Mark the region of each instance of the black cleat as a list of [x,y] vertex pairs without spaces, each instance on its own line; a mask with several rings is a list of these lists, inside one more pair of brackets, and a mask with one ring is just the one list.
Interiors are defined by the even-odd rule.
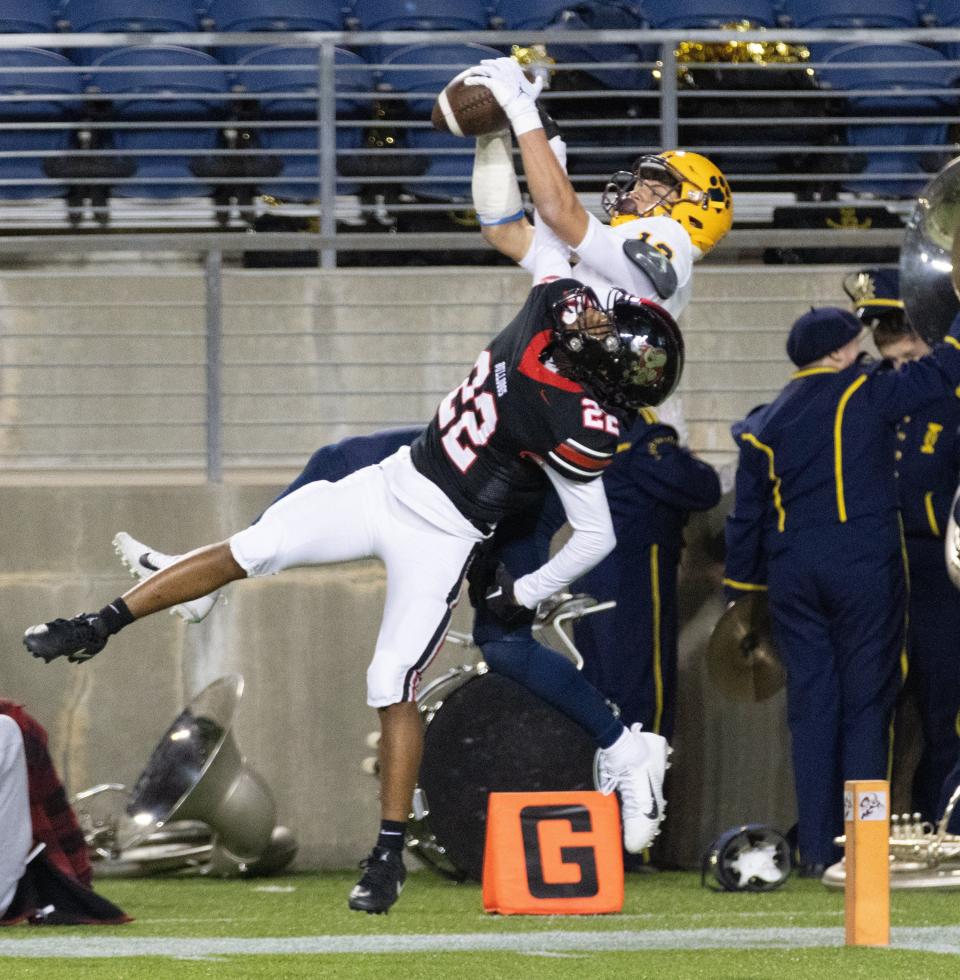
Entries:
[[386,913],[399,896],[406,878],[406,871],[400,852],[387,848],[376,846],[360,864],[364,872],[361,878],[351,891],[348,902],[351,909],[372,914]]
[[98,613],[85,613],[68,620],[59,618],[51,622],[30,627],[23,636],[23,643],[33,656],[41,658],[47,663],[61,656],[66,656],[70,662],[79,663],[88,660],[103,649],[110,635],[106,624]]

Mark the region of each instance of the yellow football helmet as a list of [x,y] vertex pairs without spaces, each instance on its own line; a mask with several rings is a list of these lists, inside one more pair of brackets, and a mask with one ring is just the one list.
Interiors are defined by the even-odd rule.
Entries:
[[[710,160],[700,154],[679,150],[669,150],[656,155],[650,154],[638,157],[630,172],[620,171],[612,176],[603,193],[602,202],[614,225],[640,217],[669,216],[682,225],[690,236],[692,243],[705,255],[730,231],[733,219],[732,193],[724,174]],[[657,195],[653,203],[640,213],[630,194],[640,183],[662,185],[669,189]]]

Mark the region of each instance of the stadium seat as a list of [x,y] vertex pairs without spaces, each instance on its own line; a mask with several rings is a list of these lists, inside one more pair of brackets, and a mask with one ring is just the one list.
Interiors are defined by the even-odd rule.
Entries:
[[394,0],[353,0],[348,17],[352,25],[366,31],[407,30],[486,30],[489,24],[489,17],[486,3],[482,0],[403,0],[402,4]]
[[61,14],[72,32],[184,32],[197,31],[199,27],[193,0],[65,0]]
[[199,151],[211,151],[217,148],[220,129],[219,122],[225,117],[229,90],[225,69],[207,53],[173,45],[121,47],[102,55],[90,70],[90,83],[96,90],[112,97],[111,119],[120,122],[141,124],[134,128],[118,128],[112,131],[113,145],[131,156],[136,164],[136,178],[150,178],[151,183],[117,184],[112,193],[124,196],[164,198],[210,194],[213,189],[201,182],[183,183],[184,178],[195,182],[191,164]]
[[[257,97],[261,113],[269,117],[292,118],[305,115],[315,117],[317,110],[317,97],[319,49],[311,45],[291,44],[262,47],[246,55],[235,69],[235,80],[240,89]],[[335,48],[336,114],[369,117],[372,103],[370,96],[375,87],[374,70],[358,55],[343,48]]]
[[501,57],[501,52],[483,45],[470,43],[434,45],[420,44],[406,46],[388,52],[380,69],[380,84],[386,91],[405,95],[407,108],[413,117],[423,119],[429,118],[436,97],[454,75],[466,68],[477,64],[483,59]]
[[[927,0],[925,22],[934,27],[960,27],[960,5],[954,0]],[[960,60],[960,41],[943,43],[936,46],[951,60]]]
[[[0,181],[0,198],[17,200],[41,197],[60,197],[67,191],[65,184],[49,185],[31,184],[30,181],[48,179],[44,163],[55,155],[66,153],[71,145],[70,128],[35,130],[22,128],[19,124],[67,122],[80,117],[82,104],[80,74],[63,70],[73,67],[67,59],[54,52],[30,48],[0,51]],[[39,155],[7,157],[8,153],[32,153]],[[18,99],[18,95],[28,97],[30,101]]]
[[955,0],[926,0],[925,9],[933,26],[955,26],[960,25],[960,7]]
[[50,0],[0,0],[0,33],[48,33],[54,31],[54,15]]
[[[905,197],[914,196],[942,162],[943,150],[937,150],[947,141],[947,124],[936,121],[925,122],[923,116],[955,114],[960,94],[953,87],[957,69],[948,70],[945,55],[919,44],[890,42],[885,44],[848,44],[832,49],[816,73],[821,86],[828,87],[845,96],[849,112],[857,116],[876,116],[878,122],[852,123],[847,126],[847,141],[852,146],[864,147],[868,162],[861,174],[866,176],[898,173],[917,174],[916,179],[870,181],[862,179],[848,181],[849,190]],[[917,118],[917,122],[891,124],[882,121],[889,116]],[[900,149],[910,145],[931,147],[929,151]],[[881,152],[867,150],[873,146],[891,147]],[[924,168],[923,163],[929,156],[933,164]]]
[[759,27],[773,27],[777,25],[777,14],[772,0],[644,0],[642,7],[643,13],[651,27],[659,29],[697,28],[708,29],[746,20]]
[[431,129],[415,129],[407,132],[407,149],[420,152],[428,158],[428,164],[420,177],[407,181],[406,189],[416,197],[445,202],[468,203],[472,202],[471,181],[473,165],[473,142]]
[[782,0],[782,12],[794,26],[806,29],[857,28],[906,28],[920,26],[920,12],[914,0]]
[[[318,103],[318,48],[308,45],[279,45],[259,49],[247,55],[236,69],[237,86],[257,100],[257,118],[268,122],[289,121],[291,125],[254,128],[263,151],[280,159],[283,165],[281,180],[265,183],[263,189],[274,196],[294,201],[315,200],[318,195],[319,174]],[[335,50],[336,113],[339,120],[351,119],[366,123],[371,119],[374,84],[373,70],[355,53],[339,48]],[[363,140],[363,125],[337,127],[336,135],[337,151],[346,151],[359,148]],[[355,186],[341,183],[338,188],[343,193],[354,193]]]
[[[641,14],[621,4],[604,2],[579,6],[562,14],[550,29],[571,33],[571,42],[550,43],[549,52],[561,67],[564,63],[588,64],[592,63],[615,62],[620,64],[647,63],[652,66],[660,56],[657,45],[583,43],[576,40],[576,32],[583,30],[643,30],[647,25]],[[647,90],[654,86],[652,67],[635,68],[623,67],[611,68],[593,67],[581,69],[601,85],[612,90]],[[592,110],[595,115],[605,114],[595,105]]]
[[206,7],[203,17],[205,25],[219,32],[266,31],[343,31],[342,5],[334,0],[211,0]]
[[585,6],[574,0],[495,0],[493,18],[495,24],[509,30],[527,29],[532,30],[540,30],[553,23],[561,16],[563,12],[576,6]]

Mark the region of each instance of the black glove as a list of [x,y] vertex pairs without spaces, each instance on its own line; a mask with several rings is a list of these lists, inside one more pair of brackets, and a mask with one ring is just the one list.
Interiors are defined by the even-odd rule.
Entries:
[[504,626],[516,627],[533,621],[535,612],[518,603],[514,593],[514,580],[502,563],[497,563],[493,578],[493,582],[486,591],[484,601],[486,608],[491,615]]
[[485,595],[494,583],[495,576],[499,561],[491,547],[483,546],[476,553],[467,574],[468,596],[471,604],[476,610],[483,604]]

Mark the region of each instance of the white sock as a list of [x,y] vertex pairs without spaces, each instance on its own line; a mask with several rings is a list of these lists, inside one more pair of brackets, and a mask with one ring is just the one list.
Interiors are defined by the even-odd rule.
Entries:
[[641,740],[633,738],[631,731],[625,727],[613,745],[604,750],[607,760],[614,769],[619,769],[645,762],[649,754],[647,746]]

